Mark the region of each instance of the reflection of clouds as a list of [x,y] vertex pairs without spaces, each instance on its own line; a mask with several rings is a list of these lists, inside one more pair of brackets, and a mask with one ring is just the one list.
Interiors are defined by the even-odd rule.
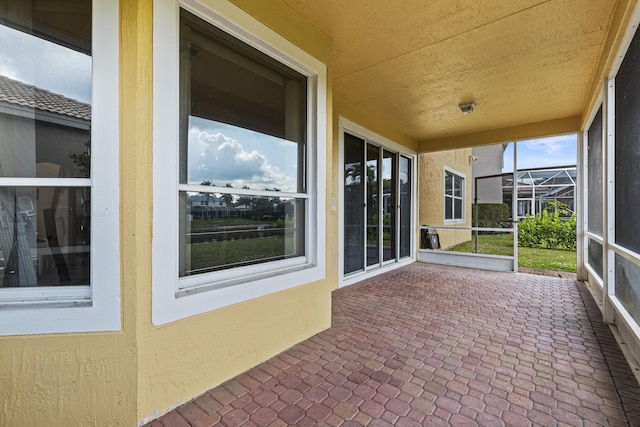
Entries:
[[56,44],[4,26],[0,25],[0,70],[0,74],[19,81],[71,98],[90,103],[91,99],[91,74],[92,60],[90,56]]
[[[284,191],[296,191],[295,180],[270,163],[268,156],[256,150],[249,151],[245,150],[242,144],[235,139],[225,136],[222,132],[211,133],[192,126],[189,131],[188,164],[188,182],[197,183],[204,181],[212,181],[214,185],[225,185],[229,183],[236,188],[247,186],[252,189],[278,188]],[[279,146],[277,150],[284,150]]]
[[14,80],[19,80],[14,68],[10,65],[13,61],[9,58],[0,58],[0,75],[7,77]]

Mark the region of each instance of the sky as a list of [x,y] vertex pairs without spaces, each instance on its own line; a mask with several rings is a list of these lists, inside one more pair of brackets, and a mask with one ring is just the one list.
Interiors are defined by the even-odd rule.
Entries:
[[87,103],[91,103],[91,82],[92,60],[91,56],[61,46],[5,26],[0,25],[0,74],[15,80],[28,84]]
[[[518,142],[517,152],[518,156],[518,169],[526,169],[559,166],[576,165],[577,161],[577,135],[572,134],[522,141]],[[504,151],[504,167],[502,172],[513,172],[513,144],[509,144],[508,148]]]

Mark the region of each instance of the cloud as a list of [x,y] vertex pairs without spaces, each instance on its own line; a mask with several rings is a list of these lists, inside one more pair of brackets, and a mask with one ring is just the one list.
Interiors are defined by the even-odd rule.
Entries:
[[576,165],[576,135],[564,135],[559,136],[533,140],[523,141],[518,143],[518,169],[554,166]]
[[575,150],[576,142],[575,135],[562,135],[564,136],[559,136],[533,140],[523,141],[519,143],[519,147],[522,146],[532,151],[541,151],[547,154],[552,154],[561,151],[566,151],[567,149],[571,149]]
[[[229,183],[235,188],[246,186],[252,189],[263,190],[267,188],[277,188],[283,191],[296,191],[296,180],[291,176],[285,173],[271,163],[268,157],[278,154],[260,152],[256,150],[248,150],[236,139],[226,136],[222,132],[211,133],[196,127],[191,127],[189,131],[188,156],[188,183],[199,183],[205,181],[211,181],[214,185],[223,186]],[[275,144],[275,151],[284,150]],[[263,138],[271,139],[267,135]]]
[[22,32],[0,25],[0,39],[4,40],[0,45],[0,74],[19,81],[59,94],[88,103],[91,103],[91,78],[92,60],[90,56]]
[[4,58],[0,57],[0,75],[5,76],[9,78],[14,80],[18,80],[18,75],[11,63],[12,62],[10,58]]

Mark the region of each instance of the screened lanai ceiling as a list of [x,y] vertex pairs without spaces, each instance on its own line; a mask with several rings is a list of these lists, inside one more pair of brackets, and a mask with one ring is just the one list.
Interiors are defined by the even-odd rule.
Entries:
[[[606,75],[601,57],[615,13],[616,4],[626,8],[627,2],[610,0],[280,0],[327,35],[333,40],[332,62],[333,95],[404,129],[407,135],[421,142],[563,119],[575,118],[576,131],[584,111],[593,100],[588,98]],[[476,103],[475,113],[463,115],[457,105],[471,101]]]

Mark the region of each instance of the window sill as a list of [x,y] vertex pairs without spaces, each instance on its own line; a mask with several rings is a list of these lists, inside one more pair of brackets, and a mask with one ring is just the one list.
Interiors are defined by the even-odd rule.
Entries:
[[188,289],[175,290],[176,280],[156,281],[156,290],[153,294],[153,302],[152,323],[157,326],[169,323],[192,316],[209,312],[246,301],[322,280],[326,277],[324,266],[311,264],[305,264],[266,272],[252,276],[238,277],[230,280],[210,283]]
[[267,271],[251,275],[224,280],[219,280],[202,285],[178,290],[175,295],[178,298],[199,294],[204,292],[208,292],[226,288],[260,280],[267,279],[292,273],[309,269],[315,267],[313,264],[303,264],[275,270]]

